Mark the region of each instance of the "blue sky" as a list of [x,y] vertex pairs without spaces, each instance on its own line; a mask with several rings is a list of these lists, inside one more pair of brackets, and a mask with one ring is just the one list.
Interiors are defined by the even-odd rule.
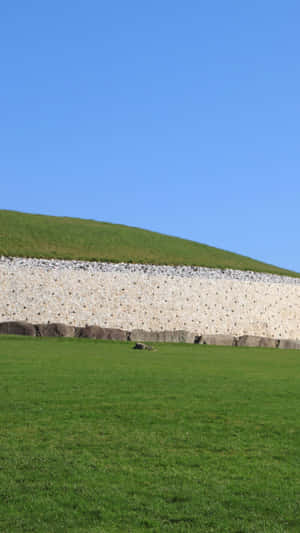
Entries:
[[82,217],[137,226],[194,240],[240,253],[300,272],[299,224],[300,171],[300,35],[299,31],[300,5],[298,1],[258,0],[205,0],[154,0],[150,2],[111,0],[50,0],[13,0],[1,4],[0,21],[0,175],[1,183],[0,208],[47,214]]

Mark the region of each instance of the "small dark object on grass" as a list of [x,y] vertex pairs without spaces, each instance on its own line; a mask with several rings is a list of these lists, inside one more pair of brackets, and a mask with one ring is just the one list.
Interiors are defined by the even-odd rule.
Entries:
[[137,342],[133,348],[133,349],[142,350],[156,351],[152,346]]

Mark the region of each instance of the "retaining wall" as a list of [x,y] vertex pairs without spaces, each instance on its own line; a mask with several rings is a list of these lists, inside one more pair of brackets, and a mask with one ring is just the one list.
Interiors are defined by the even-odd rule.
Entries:
[[250,335],[280,339],[300,339],[300,280],[248,273],[231,273],[206,269],[186,269],[179,267],[147,267],[131,265],[112,265],[105,267],[77,262],[45,261],[1,258],[0,263],[0,322],[26,320],[31,323],[63,323],[74,326],[98,325],[104,328],[118,328],[125,331],[136,329],[147,331],[164,331],[181,330],[200,335],[231,335],[235,336]]

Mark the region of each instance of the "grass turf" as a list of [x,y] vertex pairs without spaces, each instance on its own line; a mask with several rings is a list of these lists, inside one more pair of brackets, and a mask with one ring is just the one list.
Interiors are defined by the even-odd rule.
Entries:
[[296,351],[187,345],[158,345],[158,352],[138,352],[131,349],[132,344],[89,340],[6,337],[0,338],[0,441],[0,533],[34,532],[38,533],[83,532],[93,533],[130,532],[160,532],[279,533],[300,531],[300,353]]
[[195,242],[165,235],[137,228],[82,219],[29,214],[12,211],[0,210],[0,255],[43,258],[74,259],[152,264],[181,265],[191,265],[218,268],[228,268],[253,271],[275,273],[283,275],[300,276],[300,274],[260,262],[247,257]]

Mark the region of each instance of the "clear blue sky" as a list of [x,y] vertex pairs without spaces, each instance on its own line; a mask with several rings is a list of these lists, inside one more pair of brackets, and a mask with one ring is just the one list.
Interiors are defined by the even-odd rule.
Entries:
[[299,219],[300,187],[300,34],[299,30],[300,4],[298,0],[186,0],[125,0],[12,0],[2,3],[0,17],[0,175],[1,179],[0,208],[47,214],[82,217],[137,226],[187,238],[237,252],[300,272]]

